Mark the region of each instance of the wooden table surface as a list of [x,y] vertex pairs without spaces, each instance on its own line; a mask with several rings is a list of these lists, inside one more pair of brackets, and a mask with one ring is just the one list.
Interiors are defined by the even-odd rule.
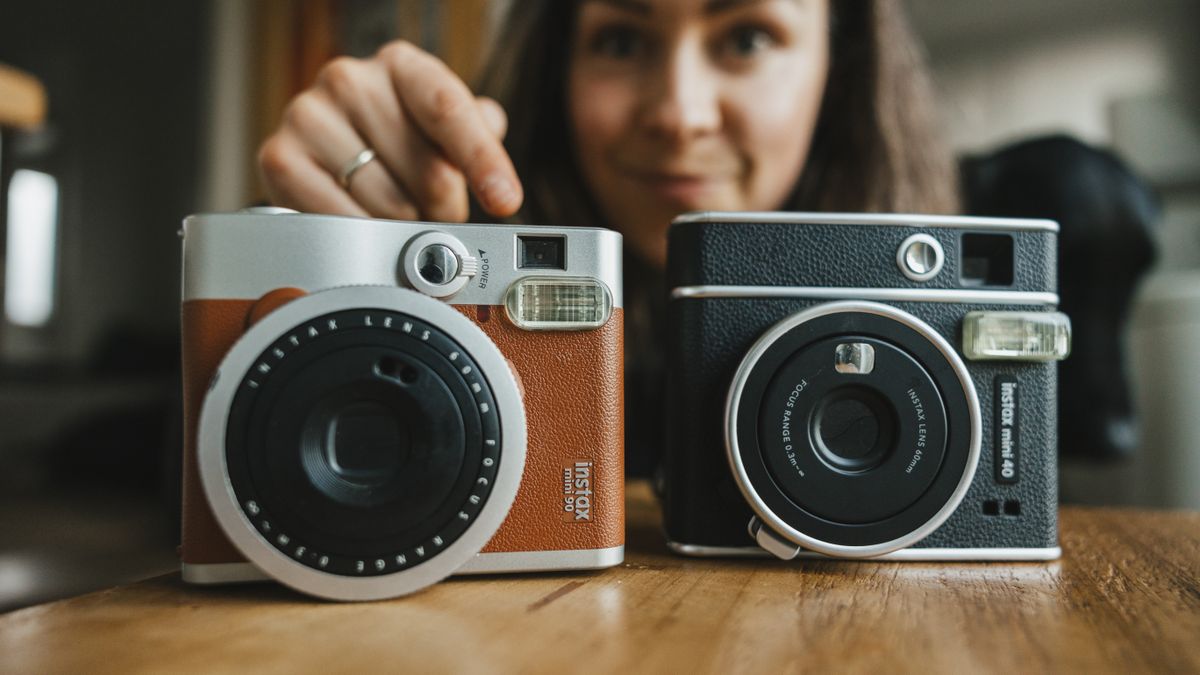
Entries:
[[786,671],[915,672],[1200,672],[1200,513],[1064,508],[1061,516],[1063,559],[1055,563],[985,564],[824,562],[688,559],[670,555],[661,541],[658,510],[645,483],[629,488],[627,563],[606,572],[457,578],[405,599],[363,604],[316,602],[272,584],[210,588],[186,587],[175,574],[0,616],[0,672],[376,671],[421,672],[782,672]]

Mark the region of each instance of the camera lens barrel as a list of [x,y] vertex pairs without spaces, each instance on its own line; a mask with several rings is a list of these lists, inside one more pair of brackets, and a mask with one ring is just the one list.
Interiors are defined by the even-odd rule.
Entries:
[[966,494],[978,462],[981,440],[979,403],[971,379],[957,353],[936,331],[914,316],[890,306],[871,302],[846,301],[821,304],[793,315],[773,326],[750,348],[736,372],[726,405],[726,447],[736,482],[757,516],[771,529],[798,546],[833,555],[864,557],[879,555],[917,542],[943,522]]
[[359,287],[324,291],[295,300],[257,322],[227,354],[201,413],[198,458],[205,493],[223,530],[250,561],[281,582],[323,598],[356,600],[390,597],[421,589],[456,571],[491,539],[515,498],[525,461],[525,418],[519,390],[502,354],[481,330],[454,308],[403,288]]
[[[490,493],[498,450],[499,427],[490,385],[477,375],[476,363],[442,331],[407,314],[382,313],[397,329],[372,330],[362,325],[367,315],[379,316],[380,311],[359,309],[324,315],[300,326],[292,335],[335,322],[339,329],[320,331],[274,363],[269,374],[251,369],[231,404],[225,450],[229,480],[242,505],[253,498],[261,513],[248,514],[258,527],[269,521],[272,533],[286,533],[289,542],[281,547],[277,534],[270,540],[299,563],[334,574],[353,575],[387,574],[433,558],[466,529]],[[407,382],[383,372],[382,361],[401,362],[411,374]],[[259,360],[271,357],[278,344],[270,346]],[[479,498],[477,503],[468,503],[468,495]]]
[[865,524],[896,516],[914,504],[928,489],[941,466],[946,451],[947,418],[938,389],[924,368],[908,353],[881,339],[859,335],[850,337],[858,343],[872,345],[877,356],[875,367],[869,374],[847,374],[830,367],[842,336],[811,342],[792,352],[760,392],[758,377],[749,382],[747,393],[761,401],[757,418],[759,448],[774,481],[796,505],[828,521],[847,524]]

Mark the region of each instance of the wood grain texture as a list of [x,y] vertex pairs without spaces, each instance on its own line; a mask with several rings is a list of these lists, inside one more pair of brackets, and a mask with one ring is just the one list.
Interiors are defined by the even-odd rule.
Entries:
[[1200,514],[1063,508],[1063,559],[1055,563],[988,564],[820,562],[686,559],[670,555],[662,544],[657,509],[645,484],[629,485],[627,563],[606,572],[457,578],[411,597],[369,604],[337,604],[313,601],[271,584],[201,589],[186,586],[174,575],[0,616],[0,672],[292,672],[296,671],[521,672],[1179,672],[1200,672]]

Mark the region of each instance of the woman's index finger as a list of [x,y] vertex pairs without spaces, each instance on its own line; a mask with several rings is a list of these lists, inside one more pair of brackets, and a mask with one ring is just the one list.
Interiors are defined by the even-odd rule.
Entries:
[[488,212],[497,216],[507,216],[516,212],[523,199],[522,189],[511,160],[499,139],[491,132],[472,92],[447,66],[434,57],[412,46],[407,46],[383,53],[401,102],[421,131],[444,152],[448,159],[463,172],[471,189]]

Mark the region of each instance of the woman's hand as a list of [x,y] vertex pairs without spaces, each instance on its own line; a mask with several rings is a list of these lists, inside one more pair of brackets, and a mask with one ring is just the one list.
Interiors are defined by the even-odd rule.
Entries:
[[[301,211],[412,220],[460,222],[468,218],[468,188],[486,211],[499,218],[516,213],[524,196],[512,162],[501,142],[507,126],[506,114],[495,100],[476,96],[441,60],[401,40],[387,44],[371,59],[338,58],[323,66],[314,85],[296,96],[288,105],[281,126],[262,144],[257,158],[271,201]],[[344,188],[339,176],[361,151],[370,148],[377,157],[352,172]]]

